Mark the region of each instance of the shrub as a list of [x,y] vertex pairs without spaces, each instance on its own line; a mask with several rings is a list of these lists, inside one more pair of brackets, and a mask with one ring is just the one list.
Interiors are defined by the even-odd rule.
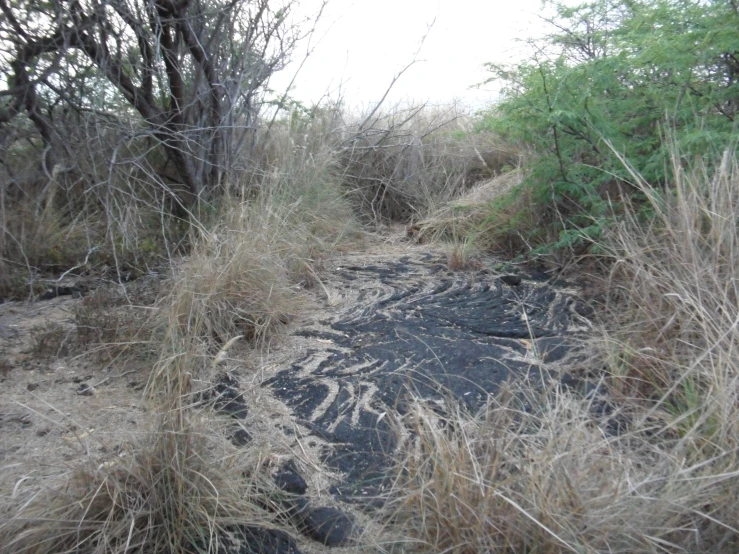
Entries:
[[505,140],[534,147],[539,155],[529,168],[526,181],[549,226],[559,230],[554,246],[566,247],[585,244],[599,236],[613,215],[613,203],[618,203],[625,194],[639,196],[640,191],[632,186],[629,174],[618,157],[627,158],[653,187],[669,185],[669,151],[664,147],[667,133],[688,159],[719,155],[732,141],[739,89],[739,12],[732,2],[598,0],[573,7],[551,1],[557,14],[550,20],[556,31],[535,47],[532,57],[514,66],[488,64],[493,78],[505,82],[504,100],[485,114],[479,126],[499,133]]
[[520,163],[520,150],[500,140],[496,134],[485,132],[472,132],[470,118],[454,106],[444,109],[425,109],[421,106],[394,110],[388,113],[374,112],[347,127],[344,132],[346,137],[338,151],[338,163],[342,181],[357,212],[364,218],[373,221],[406,221],[422,216],[475,185]]

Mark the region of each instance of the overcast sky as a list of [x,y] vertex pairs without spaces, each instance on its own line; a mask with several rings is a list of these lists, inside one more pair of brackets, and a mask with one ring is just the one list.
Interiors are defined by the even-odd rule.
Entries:
[[[313,40],[316,47],[298,75],[292,96],[308,103],[317,102],[327,91],[335,96],[340,88],[347,103],[353,107],[367,106],[380,98],[396,73],[413,60],[416,50],[418,62],[405,73],[393,88],[389,101],[414,100],[444,103],[458,99],[475,108],[497,98],[496,86],[489,85],[480,90],[470,88],[488,77],[482,66],[487,61],[504,61],[520,55],[523,47],[515,41],[542,33],[545,26],[541,20],[541,0],[330,0]],[[295,53],[295,62],[272,81],[273,89],[282,90],[289,82],[305,50],[304,46]],[[314,13],[321,0],[301,0],[300,13]]]

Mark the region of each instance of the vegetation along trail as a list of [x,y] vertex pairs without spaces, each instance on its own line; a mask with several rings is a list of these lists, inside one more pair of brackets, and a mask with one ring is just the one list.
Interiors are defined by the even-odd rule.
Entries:
[[403,65],[376,102],[361,112],[348,108],[356,99],[332,97],[308,107],[293,87],[275,92],[274,73],[317,52],[323,1],[312,19],[292,0],[0,0],[0,175],[0,554],[204,554],[373,553],[739,553],[739,217],[738,119],[739,113],[739,10],[734,0],[597,0],[579,5],[546,0],[540,14],[550,33],[524,42],[531,53],[505,63],[493,56],[486,67],[500,100],[474,113],[460,105],[389,104],[397,80],[411,78],[424,51]]
[[[469,416],[479,412],[504,383],[518,380],[539,388],[559,385],[567,380],[560,364],[578,360],[581,342],[591,328],[592,310],[578,297],[577,290],[542,273],[507,268],[492,258],[482,258],[464,269],[450,270],[448,249],[418,245],[395,230],[394,234],[372,239],[359,252],[338,256],[315,279],[313,306],[289,325],[278,342],[252,352],[231,340],[195,382],[188,403],[209,422],[210,432],[223,434],[236,449],[269,446],[274,458],[275,483],[286,485],[288,512],[299,530],[325,544],[339,545],[355,541],[362,529],[356,521],[366,517],[350,506],[384,506],[392,486],[394,465],[400,444],[411,440],[412,431],[405,422],[418,402],[431,403],[442,418],[451,416],[457,403]],[[3,413],[7,486],[16,486],[28,479],[51,478],[70,462],[92,456],[111,464],[136,446],[131,437],[146,429],[146,404],[141,402],[141,367],[132,361],[129,371],[110,371],[83,360],[76,345],[86,316],[108,329],[116,304],[123,307],[125,295],[156,308],[152,291],[162,284],[163,276],[151,275],[127,284],[123,296],[114,283],[97,282],[95,291],[83,280],[72,281],[60,292],[78,291],[75,299],[64,295],[28,305],[5,304],[2,314],[2,346],[9,363],[26,364],[27,371],[6,374],[3,405],[13,408]],[[344,508],[314,508],[324,502],[336,506],[337,500]],[[232,526],[224,534],[241,544]],[[33,470],[27,463],[32,460],[47,470]],[[304,483],[292,498],[294,482]]]

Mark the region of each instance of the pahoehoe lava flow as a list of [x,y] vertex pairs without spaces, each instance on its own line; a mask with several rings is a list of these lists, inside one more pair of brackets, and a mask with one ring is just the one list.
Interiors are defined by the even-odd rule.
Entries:
[[405,413],[413,396],[438,403],[453,397],[475,412],[505,380],[526,377],[539,381],[548,374],[547,364],[575,354],[572,339],[589,328],[582,303],[573,297],[572,290],[535,275],[524,275],[519,285],[510,286],[490,269],[466,272],[449,272],[440,256],[429,253],[371,265],[340,267],[335,273],[333,286],[357,292],[355,303],[312,326],[295,333],[315,340],[321,346],[308,350],[290,366],[263,383],[290,409],[299,424],[328,443],[323,454],[324,462],[346,477],[331,490],[342,499],[359,499],[374,496],[385,477],[389,456],[398,445],[391,421]]

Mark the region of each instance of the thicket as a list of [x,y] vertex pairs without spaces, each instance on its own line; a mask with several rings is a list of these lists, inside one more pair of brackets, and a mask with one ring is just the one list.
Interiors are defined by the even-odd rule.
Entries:
[[516,193],[537,207],[523,206],[511,216],[515,197],[494,205],[491,221],[504,216],[511,224],[494,226],[497,233],[521,232],[529,244],[565,248],[593,242],[618,216],[621,200],[643,198],[629,173],[628,165],[638,169],[644,180],[660,191],[672,189],[670,150],[674,147],[683,166],[705,157],[716,159],[735,143],[739,102],[739,8],[733,0],[597,0],[572,7],[559,2],[547,2],[556,15],[548,19],[554,31],[543,38],[530,43],[532,53],[526,60],[512,65],[488,64],[492,79],[504,82],[504,100],[483,114],[479,127],[493,131],[514,144],[535,149],[537,155],[528,167],[526,179]]
[[57,273],[91,263],[145,267],[155,254],[164,253],[169,257],[181,250],[190,225],[203,208],[230,190],[239,190],[246,168],[251,168],[261,116],[271,100],[267,82],[287,62],[302,31],[289,16],[295,1],[254,0],[196,2],[96,0],[89,2],[4,2],[0,2],[0,76],[6,84],[0,96],[0,296],[34,293],[33,281],[43,272]]
[[355,213],[372,221],[406,220],[493,172],[516,152],[505,149],[490,133],[457,134],[469,124],[457,107],[435,111],[419,106],[388,110],[378,105],[365,114],[346,114],[339,102],[309,109],[292,100],[287,91],[271,91],[269,78],[293,57],[297,40],[311,33],[313,20],[298,22],[291,15],[296,1],[241,0],[196,2],[97,0],[90,2],[0,2],[0,77],[8,84],[0,95],[0,299],[31,297],[45,289],[45,281],[71,270],[78,274],[94,266],[108,266],[125,273],[146,271],[191,250],[193,238],[241,201],[256,202],[272,181],[281,180],[293,201],[305,194],[301,180],[306,168],[317,163],[324,168],[311,187],[350,197]]
[[735,493],[739,464],[739,376],[735,357],[739,344],[737,272],[739,164],[731,151],[709,168],[711,159],[686,171],[676,155],[670,168],[676,194],[665,196],[635,172],[630,177],[651,208],[648,220],[627,204],[622,217],[606,231],[600,243],[612,272],[600,285],[607,302],[601,311],[603,323],[581,362],[561,368],[574,378],[589,380],[594,389],[558,385],[559,370],[546,391],[524,381],[513,384],[474,416],[452,409],[439,420],[438,408],[421,401],[412,407],[402,429],[418,440],[406,442],[397,466],[397,481],[389,515],[419,552],[733,552],[739,550],[739,498]]

